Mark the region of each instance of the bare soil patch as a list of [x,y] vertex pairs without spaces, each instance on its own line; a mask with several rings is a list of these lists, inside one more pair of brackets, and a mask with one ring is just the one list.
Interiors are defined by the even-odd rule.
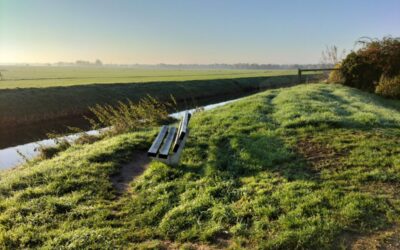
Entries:
[[130,186],[129,183],[133,181],[137,176],[141,175],[148,166],[151,160],[147,157],[147,153],[143,151],[136,151],[133,156],[131,162],[122,166],[120,169],[119,173],[111,177],[111,180],[115,189],[116,189],[118,194],[121,194],[128,191]]
[[341,239],[342,245],[345,249],[354,250],[396,250],[400,249],[400,229],[398,225],[397,225],[390,228],[382,230],[369,234],[361,234],[347,233],[342,235]]
[[335,168],[339,166],[339,158],[347,154],[344,152],[336,152],[335,150],[324,145],[313,141],[309,138],[305,138],[299,141],[296,146],[297,151],[315,170],[319,170],[327,166]]

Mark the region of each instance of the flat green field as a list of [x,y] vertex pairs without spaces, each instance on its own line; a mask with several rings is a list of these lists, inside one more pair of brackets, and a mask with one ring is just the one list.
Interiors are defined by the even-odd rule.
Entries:
[[83,85],[97,83],[126,83],[149,82],[179,81],[198,80],[207,80],[271,76],[296,74],[296,70],[155,70],[151,69],[147,70],[122,67],[86,67],[32,66],[0,66],[0,71],[3,77],[3,81],[0,81],[0,89],[13,88],[29,88],[33,87],[38,88],[61,86]]
[[0,249],[28,249],[32,248],[55,249],[64,248],[77,249],[398,249],[400,242],[400,101],[386,99],[340,85],[312,84],[267,91],[213,110],[194,114],[190,124],[191,132],[179,166],[173,167],[154,161],[129,184],[129,189],[120,195],[114,187],[111,178],[119,175],[122,167],[129,163],[131,168],[140,169],[138,155],[145,152],[156,135],[157,128],[115,136],[87,145],[75,145],[51,159],[31,163],[13,170],[0,173]]
[[[257,91],[261,89],[283,86],[289,86],[297,83],[297,75],[278,75],[286,73],[283,71],[269,73],[277,76],[247,77],[234,78],[235,75],[229,75],[225,72],[225,79],[203,80],[188,80],[184,81],[188,76],[181,76],[179,81],[171,81],[149,82],[141,84],[137,83],[111,83],[75,85],[69,86],[65,86],[66,82],[52,83],[56,86],[51,86],[44,87],[42,80],[37,79],[29,84],[35,84],[42,88],[30,88],[22,87],[24,80],[14,82],[20,87],[0,89],[0,127],[13,127],[19,125],[28,125],[33,122],[44,122],[51,120],[73,116],[81,116],[88,113],[88,107],[98,104],[113,104],[119,101],[124,101],[128,99],[136,102],[148,94],[159,98],[163,100],[169,99],[172,94],[178,100],[181,107],[187,104],[195,105],[202,99],[214,97],[234,98],[247,93]],[[157,72],[150,72],[154,74]]]

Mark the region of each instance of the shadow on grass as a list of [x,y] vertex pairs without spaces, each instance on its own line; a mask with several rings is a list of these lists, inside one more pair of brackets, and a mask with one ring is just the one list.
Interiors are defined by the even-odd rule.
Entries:
[[319,173],[306,164],[304,159],[285,144],[283,140],[277,136],[269,134],[263,134],[259,135],[240,135],[230,138],[224,138],[218,141],[213,149],[210,153],[213,160],[206,169],[206,175],[215,174],[217,175],[222,172],[227,176],[234,178],[239,178],[256,175],[261,171],[275,172],[289,181],[301,180],[316,181],[319,179]]

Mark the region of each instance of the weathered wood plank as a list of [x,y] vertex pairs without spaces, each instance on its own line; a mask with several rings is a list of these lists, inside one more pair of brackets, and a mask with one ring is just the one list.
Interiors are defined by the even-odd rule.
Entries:
[[327,68],[311,69],[300,69],[299,67],[298,72],[298,83],[301,83],[302,77],[302,72],[321,71],[331,71],[340,70],[340,68]]
[[162,158],[167,159],[168,157],[169,152],[173,142],[174,141],[177,130],[175,127],[170,127],[168,133],[168,134],[159,152],[159,157]]
[[168,127],[168,126],[163,125],[159,133],[148,151],[148,156],[154,157],[158,155],[157,154],[166,135],[167,135]]
[[316,69],[297,69],[302,72],[317,71],[329,71],[336,70],[340,70],[340,68],[320,68]]

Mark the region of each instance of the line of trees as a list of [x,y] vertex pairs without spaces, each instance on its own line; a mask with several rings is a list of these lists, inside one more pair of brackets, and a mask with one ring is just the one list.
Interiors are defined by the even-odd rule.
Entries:
[[92,62],[84,60],[77,60],[73,63],[74,62],[59,62],[55,63],[55,65],[60,66],[103,66],[103,64],[101,60],[99,59],[97,59],[93,62]]
[[193,70],[199,69],[206,70],[220,69],[243,70],[286,70],[302,68],[303,69],[326,68],[333,67],[335,64],[328,62],[322,62],[318,64],[267,64],[245,63],[227,64],[223,63],[219,64],[215,63],[216,64],[166,64],[162,63],[158,64],[104,64],[101,60],[97,59],[96,61],[92,62],[85,60],[78,60],[74,62],[59,62],[52,64],[46,64],[46,66],[96,66],[119,67],[129,67],[141,69],[157,69],[188,70],[192,69]]
[[111,66],[127,67],[131,67],[147,69],[177,69],[175,70],[184,69],[205,69],[203,70],[212,69],[228,69],[237,70],[241,69],[246,70],[276,70],[278,69],[283,70],[296,69],[300,68],[305,69],[309,69],[325,67],[332,67],[334,64],[323,64],[325,63],[317,64],[262,64],[248,63],[226,64],[166,64],[160,63],[162,64],[149,65],[151,64],[125,64],[113,65]]

